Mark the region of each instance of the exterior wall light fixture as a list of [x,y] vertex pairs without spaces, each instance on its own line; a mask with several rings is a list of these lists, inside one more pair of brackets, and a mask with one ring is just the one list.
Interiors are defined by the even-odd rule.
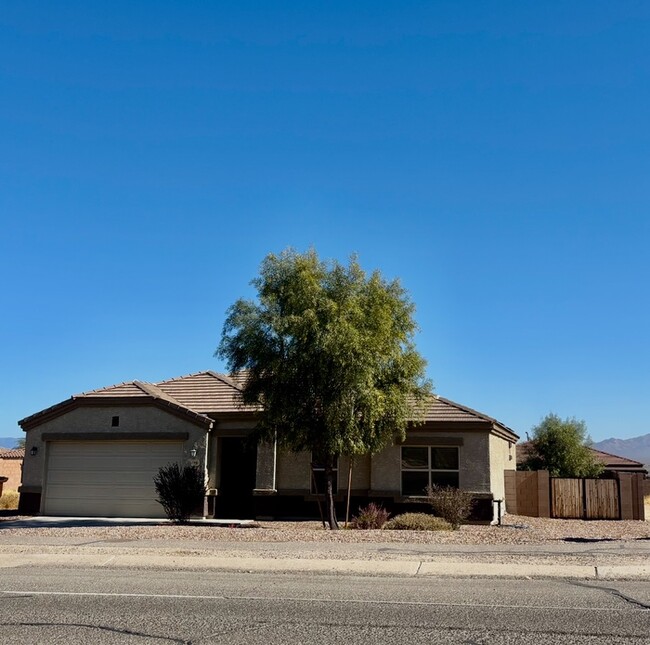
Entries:
[[195,458],[197,454],[197,452],[196,448],[192,448],[190,451],[190,456],[193,458]]
[[35,446],[33,446],[30,450],[30,455],[32,456],[36,456],[38,452],[38,448]]

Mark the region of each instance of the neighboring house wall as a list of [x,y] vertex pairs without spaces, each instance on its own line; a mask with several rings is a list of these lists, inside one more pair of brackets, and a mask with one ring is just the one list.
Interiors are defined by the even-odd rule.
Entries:
[[[197,449],[196,461],[205,465],[206,433],[203,428],[190,421],[170,413],[153,405],[113,406],[83,405],[73,409],[60,416],[50,419],[27,431],[26,442],[26,456],[23,469],[23,480],[20,488],[21,496],[32,496],[29,506],[37,508],[45,482],[47,458],[47,443],[52,439],[51,435],[58,436],[64,435],[66,439],[88,439],[91,434],[96,438],[128,434],[141,438],[164,438],[164,434],[187,433],[188,437],[183,446],[185,458],[190,459],[190,450]],[[115,416],[119,417],[119,426],[113,428],[112,420]],[[36,455],[32,456],[29,451],[33,448],[37,449]]]
[[23,459],[17,458],[0,458],[0,476],[7,477],[8,479],[4,485],[4,490],[17,490],[21,482],[22,472],[22,467]]

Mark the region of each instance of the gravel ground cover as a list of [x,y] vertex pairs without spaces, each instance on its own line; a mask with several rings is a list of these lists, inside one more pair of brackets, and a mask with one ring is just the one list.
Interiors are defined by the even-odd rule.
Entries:
[[4,521],[21,519],[15,516],[0,518],[0,538],[32,537],[81,539],[90,541],[135,542],[142,540],[164,541],[171,547],[175,541],[246,543],[290,543],[353,544],[374,543],[397,544],[504,545],[551,544],[566,541],[584,542],[650,540],[650,522],[632,521],[598,521],[560,520],[507,515],[502,526],[466,525],[455,531],[422,532],[418,531],[356,530],[329,531],[323,528],[320,522],[305,521],[299,522],[259,522],[259,528],[234,528],[199,525],[173,525],[165,523],[141,526],[126,525],[71,527],[19,528],[2,527]]

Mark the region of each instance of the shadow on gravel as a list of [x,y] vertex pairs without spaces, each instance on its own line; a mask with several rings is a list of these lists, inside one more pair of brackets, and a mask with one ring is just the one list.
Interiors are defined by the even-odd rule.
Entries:
[[614,538],[595,538],[573,537],[566,537],[561,540],[566,542],[581,543],[591,543],[608,542],[621,541]]

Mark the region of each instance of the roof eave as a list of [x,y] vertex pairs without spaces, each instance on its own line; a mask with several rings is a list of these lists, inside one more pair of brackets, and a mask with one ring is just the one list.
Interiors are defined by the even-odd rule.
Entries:
[[154,405],[160,408],[166,408],[177,415],[190,419],[198,425],[205,426],[208,430],[213,426],[213,421],[210,417],[169,401],[143,393],[143,397],[95,396],[84,395],[73,397],[23,419],[18,422],[23,431],[29,430],[64,414],[69,410],[79,407],[89,406],[106,407],[118,405],[125,405],[130,406],[139,404],[144,405]]

